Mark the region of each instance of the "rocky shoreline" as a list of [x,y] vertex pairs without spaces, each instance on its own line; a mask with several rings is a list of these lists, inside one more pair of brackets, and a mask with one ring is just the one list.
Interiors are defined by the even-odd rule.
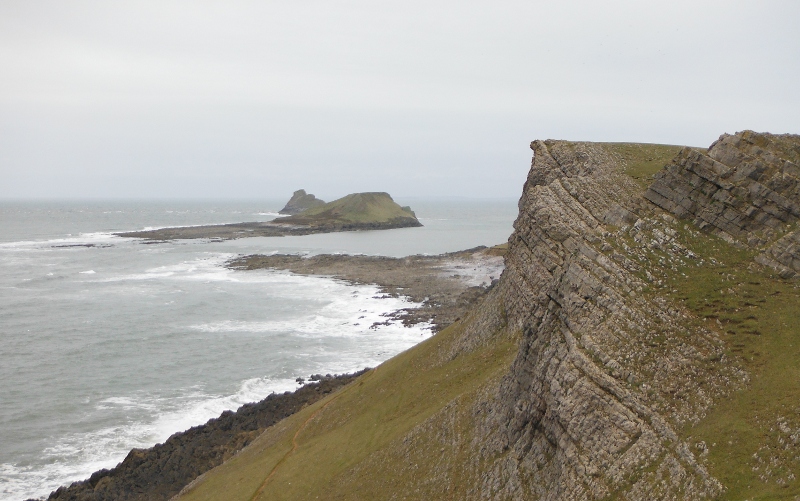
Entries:
[[377,284],[383,293],[395,297],[404,296],[417,303],[421,303],[420,307],[400,310],[386,321],[401,320],[406,326],[429,321],[435,333],[456,321],[488,291],[502,273],[505,244],[489,248],[483,246],[461,251],[432,256],[418,255],[401,258],[357,255],[320,255],[308,257],[296,255],[252,255],[237,258],[227,263],[228,267],[239,270],[268,269],[286,270],[303,275],[321,275],[344,280],[354,284]]
[[368,370],[368,368],[352,374],[311,376],[310,381],[296,391],[270,395],[260,402],[242,405],[236,412],[226,411],[206,423],[172,435],[162,444],[158,444],[148,449],[133,449],[122,462],[112,469],[103,469],[92,474],[90,478],[56,490],[46,499],[64,501],[98,501],[109,500],[132,501],[153,501],[168,500],[196,478],[227,460],[250,443],[267,428],[344,386]]
[[[75,482],[51,493],[47,500],[70,501],[95,501],[116,500],[131,501],[168,500],[197,478],[235,455],[272,425],[344,386],[369,369],[365,369],[355,374],[311,376],[309,382],[299,378],[298,383],[306,383],[296,391],[270,395],[260,402],[242,405],[237,411],[227,411],[203,424],[173,435],[164,442],[147,449],[134,449],[115,468],[98,470],[86,480]],[[266,268],[284,270],[304,275],[324,275],[358,284],[377,284],[385,295],[405,296],[422,306],[398,311],[386,321],[400,320],[406,325],[430,321],[433,330],[437,332],[461,317],[494,285],[502,272],[505,249],[505,245],[488,248],[482,247],[434,256],[410,256],[402,259],[377,256],[323,255],[304,257],[296,255],[244,256],[231,261],[226,265],[232,269],[249,270]]]

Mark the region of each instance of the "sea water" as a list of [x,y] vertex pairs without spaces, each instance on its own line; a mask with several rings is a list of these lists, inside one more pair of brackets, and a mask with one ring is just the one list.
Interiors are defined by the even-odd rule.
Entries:
[[223,242],[188,240],[151,244],[143,240],[117,237],[113,232],[159,227],[272,220],[283,201],[175,202],[132,201],[128,202],[0,202],[0,499],[18,500],[46,495],[59,486],[88,477],[95,470],[114,467],[133,448],[149,447],[183,430],[272,393],[297,389],[296,377],[349,372],[376,365],[431,335],[429,324],[405,327],[395,321],[372,329],[392,312],[412,305],[407,299],[385,297],[376,286],[355,286],[329,278],[300,276],[279,270],[232,271],[223,264],[237,255],[256,253],[341,253],[398,256],[441,253],[507,241],[516,212],[516,200],[397,200],[412,207],[425,227],[363,232],[349,232],[291,237],[249,238]]

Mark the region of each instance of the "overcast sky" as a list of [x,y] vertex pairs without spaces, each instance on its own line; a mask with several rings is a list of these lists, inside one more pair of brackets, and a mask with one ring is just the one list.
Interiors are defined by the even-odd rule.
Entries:
[[107,2],[2,0],[0,8],[0,197],[159,197],[283,197],[302,187],[326,199],[357,191],[386,191],[398,196],[518,197],[530,163],[529,141],[536,139],[649,142],[706,146],[723,133],[744,130],[800,133],[800,1],[783,1],[462,1],[265,1],[241,2],[165,1]]

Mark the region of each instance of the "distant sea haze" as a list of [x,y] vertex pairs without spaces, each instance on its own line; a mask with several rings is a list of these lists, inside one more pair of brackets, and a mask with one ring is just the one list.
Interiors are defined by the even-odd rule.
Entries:
[[389,313],[412,305],[404,298],[385,298],[375,286],[355,286],[325,277],[305,277],[272,270],[232,271],[223,264],[236,255],[258,253],[341,253],[401,256],[420,253],[434,254],[506,242],[517,214],[516,200],[397,200],[413,209],[425,227],[365,232],[347,232],[294,237],[252,238],[221,242],[194,240],[147,244],[141,240],[116,237],[111,233],[147,228],[271,220],[286,200],[206,202],[0,202],[0,433],[0,500],[45,496],[59,486],[88,477],[94,471],[115,466],[133,447],[150,447],[173,434],[272,393],[296,389],[298,376],[348,372],[376,365],[431,335],[428,324],[405,327],[395,322],[384,323]]

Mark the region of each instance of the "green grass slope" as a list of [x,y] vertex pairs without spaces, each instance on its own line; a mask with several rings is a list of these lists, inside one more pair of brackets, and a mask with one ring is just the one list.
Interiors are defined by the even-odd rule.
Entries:
[[275,223],[317,226],[330,225],[358,225],[404,223],[420,225],[411,209],[399,206],[388,193],[378,192],[369,192],[365,193],[355,193],[317,207],[313,207],[293,216],[274,219]]
[[800,286],[796,280],[782,279],[774,270],[754,264],[755,251],[739,249],[716,237],[684,229],[680,234],[682,241],[707,263],[703,266],[687,268],[670,276],[664,287],[676,304],[694,313],[695,321],[719,333],[726,345],[726,359],[742,366],[749,376],[749,382],[718,403],[699,424],[684,429],[681,434],[695,445],[695,450],[706,463],[710,473],[720,480],[727,489],[721,499],[797,499],[800,495],[800,355]]
[[[451,403],[474,401],[482,389],[495,381],[509,366],[516,352],[516,341],[509,336],[498,335],[487,346],[451,360],[443,360],[441,354],[447,352],[464,327],[464,322],[458,322],[434,337],[399,355],[366,374],[344,389],[294,415],[267,431],[245,450],[186,489],[179,500],[305,500],[390,499],[391,494],[405,491],[414,498],[438,497],[435,492],[425,493],[426,483],[420,472],[433,470],[434,464],[447,461],[455,466],[466,462],[457,453],[440,447],[426,451],[413,461],[414,468],[399,468],[400,462],[409,465],[409,459],[388,460],[392,454],[402,454],[405,439],[412,430],[425,435],[425,422],[432,419]],[[428,431],[431,436],[415,436],[415,443],[436,442],[436,429]],[[461,483],[451,477],[450,487],[455,493]],[[446,485],[438,484],[427,486],[437,492]],[[463,430],[468,433],[469,423],[464,422]]]

